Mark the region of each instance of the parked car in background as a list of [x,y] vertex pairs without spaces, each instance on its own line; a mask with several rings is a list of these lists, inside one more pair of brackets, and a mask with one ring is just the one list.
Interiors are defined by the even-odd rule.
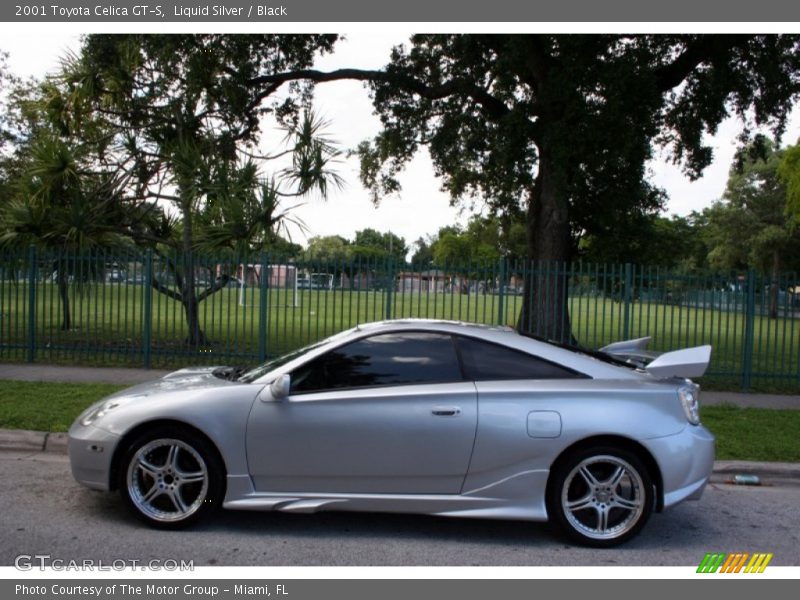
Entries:
[[112,269],[106,273],[106,277],[105,279],[106,283],[122,283],[126,281],[127,277],[125,272],[118,269]]
[[553,521],[573,539],[590,546],[613,546],[629,539],[641,530],[652,513],[701,496],[714,461],[714,439],[699,421],[699,387],[687,378],[701,375],[709,363],[710,347],[706,346],[657,355],[645,352],[643,339],[608,347],[607,353],[571,348],[522,335],[511,329],[445,321],[405,320],[364,324],[246,371],[224,367],[188,368],[114,394],[85,410],[69,430],[69,453],[76,480],[98,490],[119,490],[134,514],[155,527],[187,526],[217,508],[301,512],[332,510],[404,512],[456,517]]

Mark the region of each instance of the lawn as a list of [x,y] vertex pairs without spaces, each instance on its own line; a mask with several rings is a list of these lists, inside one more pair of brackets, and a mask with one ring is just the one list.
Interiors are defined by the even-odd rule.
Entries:
[[721,460],[738,460],[800,462],[800,410],[776,410],[756,408],[742,408],[730,406],[707,406],[702,408],[702,422],[717,437],[717,458]]
[[[800,462],[800,410],[744,409],[726,406],[705,406],[702,410],[702,421],[717,436],[717,458],[723,460],[746,460],[792,462]],[[124,387],[110,384],[82,384],[0,381],[0,428],[23,429],[46,431],[66,431],[80,412],[95,401]]]
[[125,387],[120,385],[91,383],[86,384],[5,381],[0,381],[0,428],[58,432],[67,430],[78,415],[92,403]]
[[[306,290],[268,289],[262,305],[258,288],[248,287],[243,293],[237,288],[225,288],[199,304],[201,326],[211,341],[202,348],[188,348],[185,343],[187,331],[181,303],[152,291],[151,332],[151,367],[168,367],[206,362],[248,364],[257,363],[261,352],[273,357],[357,324],[392,317],[438,318],[513,325],[522,307],[522,296],[512,294],[395,292],[344,290]],[[641,297],[626,303],[594,294],[571,296],[569,311],[573,333],[581,344],[594,348],[623,339],[650,335],[655,350],[668,350],[703,344],[713,345],[712,361],[704,385],[722,389],[737,389],[741,386],[747,328],[739,300],[729,295],[714,299],[713,292],[672,303]],[[145,296],[151,291],[139,284],[92,284],[71,290],[73,324],[69,331],[60,330],[60,303],[55,284],[39,283],[35,292],[35,360],[42,362],[140,366],[144,358]],[[756,390],[793,392],[800,390],[800,320],[791,313],[772,320],[758,311],[752,325],[752,374]],[[30,331],[27,315],[30,298],[27,284],[0,280],[0,360],[15,361],[26,360]]]

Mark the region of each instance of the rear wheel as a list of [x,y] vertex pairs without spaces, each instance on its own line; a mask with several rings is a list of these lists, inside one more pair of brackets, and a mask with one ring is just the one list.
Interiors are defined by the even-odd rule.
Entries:
[[573,539],[585,545],[596,547],[611,547],[624,542],[637,534],[647,522],[654,505],[654,493],[652,479],[642,461],[633,453],[622,449],[610,447],[592,447],[575,452],[557,467],[552,483],[548,489],[548,509],[552,519]]
[[216,452],[203,437],[189,430],[170,428],[157,428],[142,435],[131,444],[123,457],[119,488],[124,499],[136,516],[154,526],[162,528],[178,528],[188,525],[215,509],[221,504],[224,487],[224,469]]

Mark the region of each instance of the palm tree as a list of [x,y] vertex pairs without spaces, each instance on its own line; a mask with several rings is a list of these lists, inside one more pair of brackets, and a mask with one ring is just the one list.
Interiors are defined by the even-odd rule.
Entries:
[[[57,283],[61,307],[61,330],[69,330],[72,326],[68,289],[70,279],[80,274],[85,278],[91,277],[102,265],[90,258],[101,248],[118,248],[126,245],[127,239],[118,231],[121,211],[118,189],[121,183],[113,177],[90,172],[83,165],[82,148],[69,145],[65,139],[51,133],[46,133],[33,140],[27,150],[23,149],[24,165],[18,180],[14,182],[12,198],[0,208],[0,246],[20,249],[33,244],[52,259],[50,267]],[[70,258],[78,255],[88,256],[87,269],[77,269],[76,260]]]

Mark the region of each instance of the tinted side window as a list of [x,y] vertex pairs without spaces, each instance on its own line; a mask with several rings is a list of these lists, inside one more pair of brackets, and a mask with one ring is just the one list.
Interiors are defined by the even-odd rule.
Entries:
[[562,379],[581,378],[585,376],[571,370],[522,352],[491,343],[480,341],[472,338],[458,337],[458,344],[466,375],[468,379],[478,381],[520,379]]
[[462,377],[452,338],[448,335],[422,332],[400,332],[377,335],[339,347],[296,369],[292,376],[292,392],[309,392],[345,388],[436,382],[461,381]]

